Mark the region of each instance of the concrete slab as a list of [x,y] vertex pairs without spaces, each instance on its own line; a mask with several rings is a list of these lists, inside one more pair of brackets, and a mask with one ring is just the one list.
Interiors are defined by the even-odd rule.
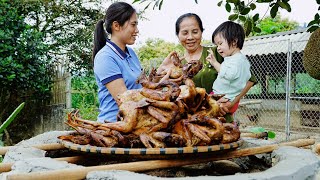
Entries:
[[[252,173],[246,174],[238,173],[234,175],[224,176],[198,176],[197,179],[204,180],[208,179],[213,180],[223,179],[226,180],[246,180],[250,179],[261,180],[280,180],[284,179],[297,180],[306,179],[311,180],[319,177],[318,175],[320,164],[320,159],[310,150],[287,146],[288,147],[281,147],[273,152],[272,154],[264,154],[273,160],[274,166],[271,168],[263,172]],[[52,143],[57,141],[56,137],[69,132],[64,131],[60,131],[58,132],[48,132],[30,139],[22,142],[16,147],[10,148],[5,157],[8,156],[6,162],[15,162],[11,172],[1,174],[0,179],[6,179],[6,174],[24,172],[33,172],[60,169],[82,167],[65,162],[57,161],[53,159],[44,157],[44,151],[30,147],[27,147],[35,144]],[[149,180],[168,179],[143,174],[126,171],[96,171],[88,173],[87,178],[91,180],[104,179],[122,180],[123,179],[134,179]],[[249,146],[255,146],[265,144],[271,144],[275,142],[266,141],[266,140],[245,139],[244,147]],[[182,177],[178,178],[170,178],[174,180],[188,180],[195,179],[195,177]],[[10,154],[14,152],[16,155]]]
[[[244,174],[239,173],[234,175],[224,176],[200,176],[196,177],[199,180],[221,180],[219,179],[228,180],[292,180],[299,180],[306,179],[310,180],[315,179],[320,166],[320,161],[318,157],[309,150],[301,149],[294,147],[285,146],[273,151],[272,156],[276,159],[275,166],[263,172]],[[96,171],[88,173],[86,180],[92,180],[109,179],[116,180],[137,179],[146,180],[157,180],[166,179],[168,178],[163,178],[125,171]],[[183,177],[179,178],[169,178],[175,180],[192,180],[196,178],[194,177]]]

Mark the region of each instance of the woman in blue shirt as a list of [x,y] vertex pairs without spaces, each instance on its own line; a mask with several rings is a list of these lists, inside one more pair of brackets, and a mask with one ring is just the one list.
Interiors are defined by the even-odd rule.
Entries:
[[141,66],[137,56],[132,48],[126,46],[134,44],[139,32],[137,27],[138,23],[138,19],[136,11],[130,4],[123,2],[116,2],[109,6],[105,14],[105,18],[97,23],[95,28],[94,39],[93,57],[94,63],[94,72],[97,84],[98,84],[98,96],[100,105],[99,108],[98,122],[115,122],[118,111],[118,106],[115,100],[116,97],[129,89],[137,89],[142,88],[140,84],[134,83],[141,72]]

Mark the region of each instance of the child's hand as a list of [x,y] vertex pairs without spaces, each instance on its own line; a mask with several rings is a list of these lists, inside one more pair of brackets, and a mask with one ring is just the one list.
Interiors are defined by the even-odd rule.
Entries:
[[212,49],[209,49],[208,52],[209,54],[206,59],[213,67],[215,65],[213,64],[217,62],[217,61],[213,53]]

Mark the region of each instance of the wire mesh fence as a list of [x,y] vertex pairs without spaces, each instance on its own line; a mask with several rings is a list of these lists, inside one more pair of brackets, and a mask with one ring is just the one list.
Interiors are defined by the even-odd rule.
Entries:
[[[320,81],[314,79],[307,74],[302,63],[303,51],[307,43],[308,36],[299,40],[289,37],[276,40],[266,40],[256,41],[245,45],[244,50],[250,62],[253,73],[257,78],[258,84],[253,87],[241,101],[240,105],[235,118],[239,120],[243,126],[257,126],[278,132],[278,140],[287,140],[292,139],[298,135],[303,136],[312,136],[320,132]],[[306,32],[302,32],[296,36],[301,36],[308,35]]]

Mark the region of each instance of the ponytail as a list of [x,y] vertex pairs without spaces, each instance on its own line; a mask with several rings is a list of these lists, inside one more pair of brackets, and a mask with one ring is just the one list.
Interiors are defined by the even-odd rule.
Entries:
[[[112,35],[112,23],[116,21],[117,22],[118,22],[120,26],[123,26],[125,22],[129,20],[132,15],[132,14],[136,13],[136,10],[129,4],[125,2],[116,2],[112,4],[108,7],[108,8],[105,15],[104,20],[99,20],[95,27],[94,36],[94,41],[92,57],[92,61],[94,62],[94,59],[97,53],[105,46],[107,38],[108,38],[108,34]],[[105,24],[105,29],[104,27]]]
[[94,42],[93,47],[92,60],[94,63],[94,59],[97,53],[103,48],[106,43],[107,38],[107,34],[103,26],[104,22],[103,20],[99,20],[95,27],[94,36]]

